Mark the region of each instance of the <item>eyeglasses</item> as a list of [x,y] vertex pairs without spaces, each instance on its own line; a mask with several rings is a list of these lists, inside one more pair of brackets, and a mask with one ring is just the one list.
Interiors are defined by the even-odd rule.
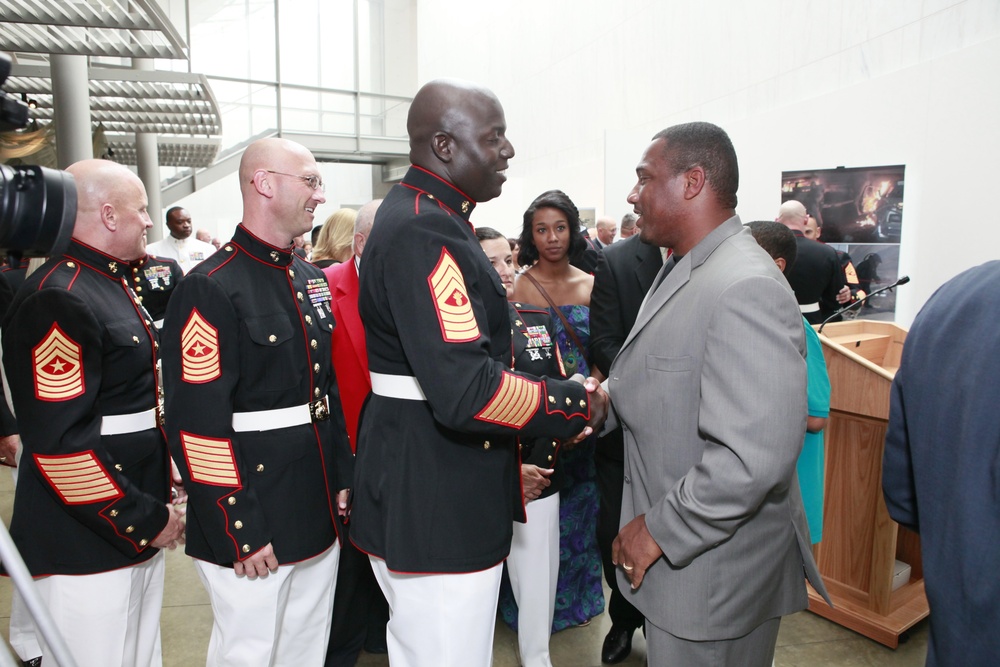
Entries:
[[314,175],[308,176],[302,176],[269,170],[265,170],[266,172],[271,174],[282,175],[299,179],[306,183],[311,189],[325,192],[325,187],[322,178],[319,176]]

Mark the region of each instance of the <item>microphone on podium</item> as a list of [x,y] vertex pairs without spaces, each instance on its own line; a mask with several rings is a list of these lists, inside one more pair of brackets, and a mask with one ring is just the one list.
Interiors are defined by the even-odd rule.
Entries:
[[835,312],[821,323],[817,333],[822,333],[823,327],[832,320],[840,315],[857,307],[864,303],[874,296],[881,293],[907,283],[910,281],[910,277],[905,275],[900,277],[894,282],[887,286],[872,292]]

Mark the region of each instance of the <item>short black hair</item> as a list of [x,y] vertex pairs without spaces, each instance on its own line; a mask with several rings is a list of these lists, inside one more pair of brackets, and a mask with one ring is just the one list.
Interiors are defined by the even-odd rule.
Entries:
[[523,214],[523,224],[521,234],[518,240],[520,247],[517,260],[520,266],[530,266],[538,260],[539,254],[533,240],[532,230],[533,226],[533,216],[540,208],[556,208],[566,215],[570,233],[569,256],[571,261],[577,258],[587,247],[587,243],[582,234],[578,209],[569,197],[563,192],[559,190],[548,190],[537,197]]
[[476,227],[475,232],[477,239],[481,242],[487,240],[502,239],[507,240],[505,236],[498,231],[490,227],[482,226],[484,227]]
[[737,204],[737,192],[739,184],[739,174],[737,156],[731,140],[723,129],[713,124],[705,122],[693,122],[673,126],[663,130],[654,135],[652,141],[664,138],[666,145],[665,156],[672,167],[675,175],[699,165],[704,170],[706,178],[717,198],[718,203],[725,208],[735,208]]
[[165,221],[169,222],[173,213],[185,209],[181,206],[173,206],[166,211],[165,216]]
[[746,224],[750,230],[758,244],[774,259],[782,258],[785,262],[784,274],[789,272],[795,261],[797,254],[797,242],[794,233],[784,224],[774,221],[754,221]]

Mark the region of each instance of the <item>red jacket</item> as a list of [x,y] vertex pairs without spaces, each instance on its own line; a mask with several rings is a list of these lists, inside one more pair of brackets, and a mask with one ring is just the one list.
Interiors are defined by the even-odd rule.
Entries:
[[371,389],[364,329],[358,309],[359,280],[353,257],[349,260],[323,269],[329,283],[332,296],[331,304],[336,324],[332,340],[332,359],[340,394],[351,450],[356,452],[358,422],[363,403]]

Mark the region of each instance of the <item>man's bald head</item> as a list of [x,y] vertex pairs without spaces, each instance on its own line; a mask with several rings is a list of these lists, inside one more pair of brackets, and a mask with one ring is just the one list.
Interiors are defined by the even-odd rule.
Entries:
[[353,230],[352,249],[353,253],[360,258],[363,255],[364,247],[373,225],[376,213],[383,200],[381,199],[376,199],[367,203],[360,208],[356,216]]
[[793,230],[804,231],[807,214],[806,208],[801,202],[794,200],[789,200],[781,204],[776,220]]
[[425,84],[417,93],[411,104],[406,127],[410,138],[410,162],[435,174],[454,185],[476,201],[486,201],[498,196],[506,178],[502,173],[507,168],[507,161],[514,156],[514,149],[506,138],[506,123],[502,107],[494,94],[486,88],[469,82],[447,79],[438,79]]
[[312,230],[316,208],[326,201],[319,167],[312,153],[302,145],[290,140],[278,138],[266,138],[255,141],[247,147],[241,159],[239,171],[240,186],[243,200],[243,226],[264,241],[279,247],[289,247],[293,238]]
[[597,235],[602,244],[609,245],[613,242],[617,229],[617,222],[613,219],[607,216],[598,218],[595,224]]
[[[254,175],[259,169],[268,172],[285,172],[291,169],[297,169],[302,159],[316,163],[310,151],[300,144],[286,139],[273,137],[258,140],[250,144],[244,152],[240,162],[239,175],[241,190],[246,197],[248,190],[252,190]],[[297,174],[294,170],[287,173]]]
[[148,202],[144,185],[137,175],[122,165],[106,160],[82,160],[70,166],[65,170],[73,176],[77,191],[77,214],[73,234],[73,238],[115,257],[129,261],[140,258],[145,253],[145,234],[152,224],[149,219],[147,209]]

